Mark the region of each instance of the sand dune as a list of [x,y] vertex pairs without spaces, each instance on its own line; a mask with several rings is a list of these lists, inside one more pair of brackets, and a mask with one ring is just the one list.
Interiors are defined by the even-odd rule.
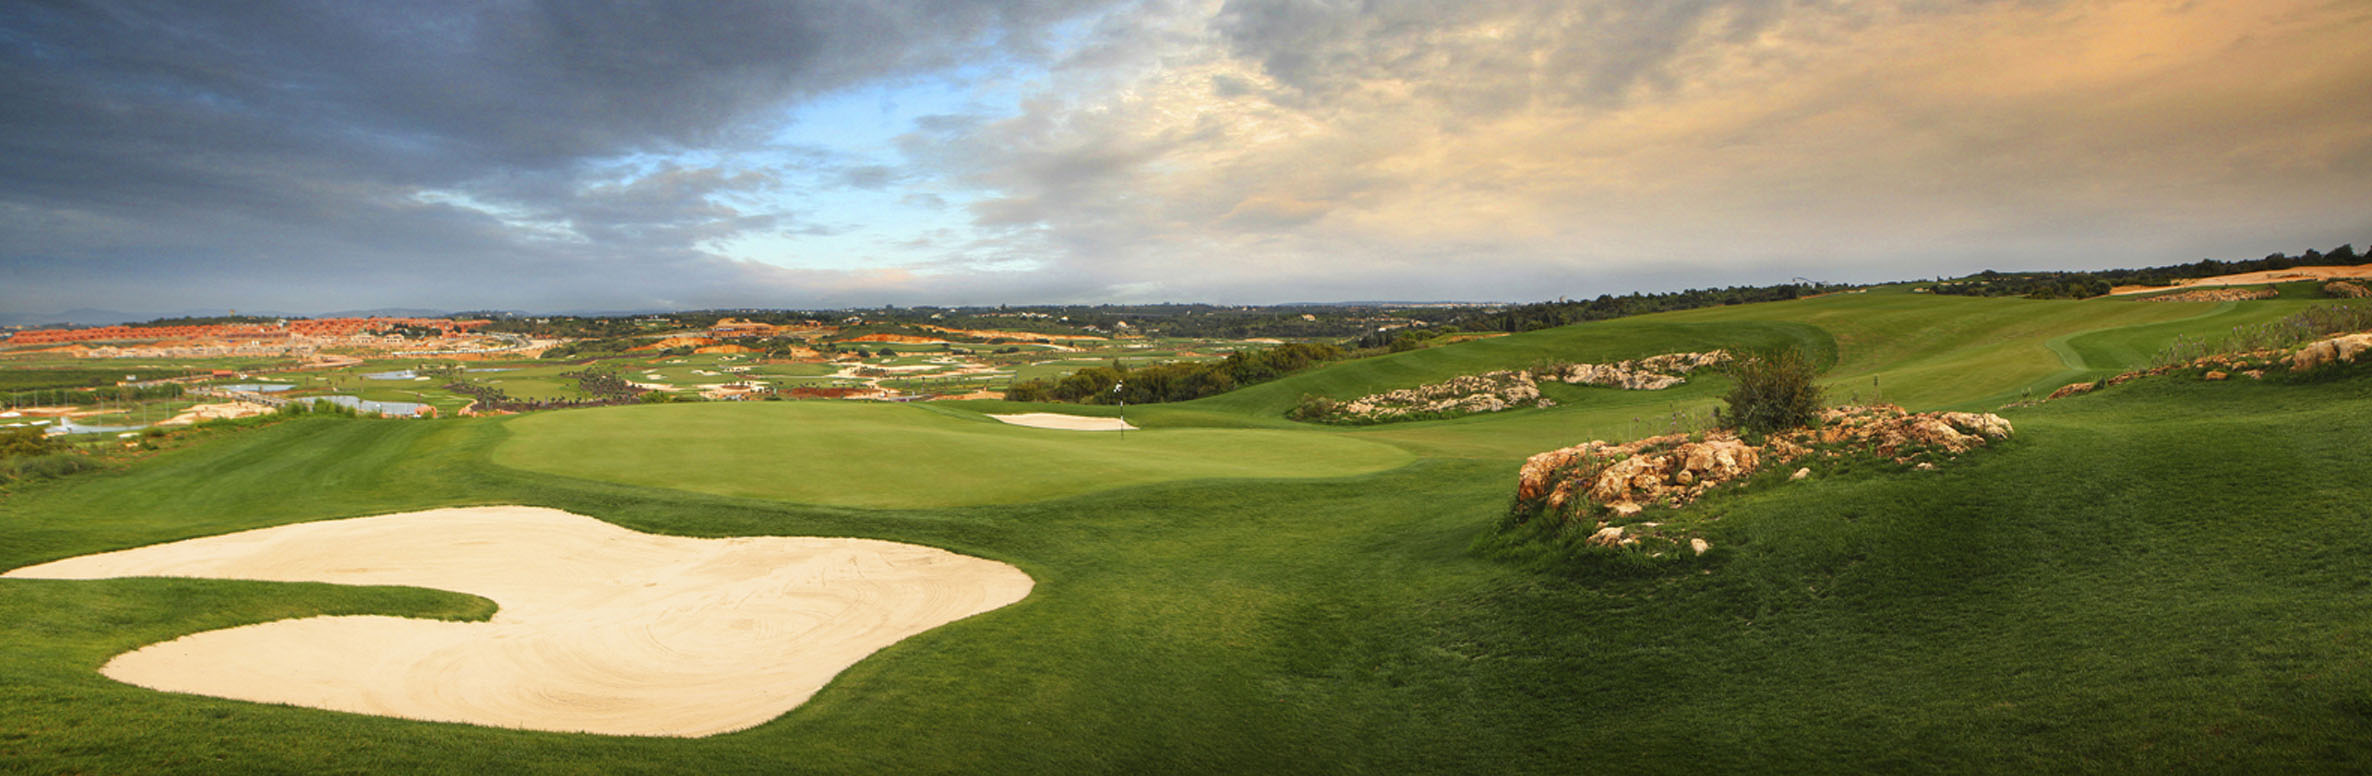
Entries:
[[444,622],[380,616],[313,617],[203,632],[118,655],[102,669],[111,678],[152,689],[409,718],[542,730],[664,736],[706,736],[760,725],[802,703],[846,667],[881,648],[939,625],[1013,603],[1029,593],[1031,578],[1006,564],[915,545],[860,539],[803,537],[681,538],[640,533],[567,512],[533,506],[448,509],[289,525],[68,559],[9,571],[4,577],[63,579],[160,576],[418,586],[478,594],[501,605],[491,622]]

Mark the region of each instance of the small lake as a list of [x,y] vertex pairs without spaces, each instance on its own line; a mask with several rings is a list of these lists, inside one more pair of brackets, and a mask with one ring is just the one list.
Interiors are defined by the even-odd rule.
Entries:
[[297,386],[289,384],[251,383],[249,384],[236,384],[213,386],[207,386],[236,392],[263,393],[269,393],[285,391],[292,389]]
[[418,376],[415,370],[401,370],[371,373],[363,373],[362,377],[373,380],[411,380]]
[[94,425],[82,424],[69,419],[61,419],[45,430],[45,434],[54,435],[97,433],[109,433],[135,431],[145,427],[138,425]]
[[300,397],[299,400],[324,401],[365,412],[398,417],[409,417],[427,405],[422,403],[366,400],[347,395],[331,395],[315,397]]

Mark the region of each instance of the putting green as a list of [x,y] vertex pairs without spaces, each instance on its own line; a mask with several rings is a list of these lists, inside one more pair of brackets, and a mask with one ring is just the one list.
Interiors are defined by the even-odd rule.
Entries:
[[495,463],[513,468],[590,479],[726,495],[860,507],[919,507],[1019,503],[1145,483],[1212,478],[1316,478],[1361,474],[1396,468],[1414,456],[1397,447],[1319,430],[1157,429],[1120,434],[1026,428],[919,407],[859,402],[762,402],[639,406],[530,414],[506,423],[513,435],[492,452]]

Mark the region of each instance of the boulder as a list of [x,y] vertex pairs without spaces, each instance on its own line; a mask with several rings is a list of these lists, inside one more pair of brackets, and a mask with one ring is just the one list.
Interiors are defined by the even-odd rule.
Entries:
[[2372,349],[2372,332],[2357,333],[2337,335],[2305,346],[2291,356],[2290,366],[2293,371],[2304,371],[2332,363],[2353,362],[2359,354]]
[[1803,467],[1792,473],[1789,478],[1792,481],[1797,481],[1805,479],[1811,474],[1811,470],[1807,467]]
[[1982,436],[1988,439],[1997,440],[2007,439],[2014,431],[2009,421],[1997,415],[1989,413],[1947,412],[1941,414],[1941,418],[1947,423],[1961,431]]

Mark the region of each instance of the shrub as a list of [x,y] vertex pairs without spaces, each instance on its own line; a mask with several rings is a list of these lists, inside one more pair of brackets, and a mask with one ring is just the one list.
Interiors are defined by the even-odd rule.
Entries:
[[1311,394],[1305,394],[1294,409],[1288,411],[1287,417],[1294,420],[1315,421],[1327,419],[1337,411],[1340,403],[1327,397]]
[[39,455],[0,458],[0,481],[45,479],[59,477],[98,468],[98,464],[87,456],[69,452],[59,452]]
[[0,429],[0,458],[39,456],[61,449],[63,444],[48,437],[42,428],[28,426],[8,429]]
[[1821,406],[1822,392],[1814,381],[1818,370],[1799,349],[1789,348],[1778,352],[1750,355],[1732,362],[1727,370],[1737,384],[1723,397],[1728,406],[1726,411],[1715,409],[1715,424],[1749,433],[1764,434],[1811,424]]

